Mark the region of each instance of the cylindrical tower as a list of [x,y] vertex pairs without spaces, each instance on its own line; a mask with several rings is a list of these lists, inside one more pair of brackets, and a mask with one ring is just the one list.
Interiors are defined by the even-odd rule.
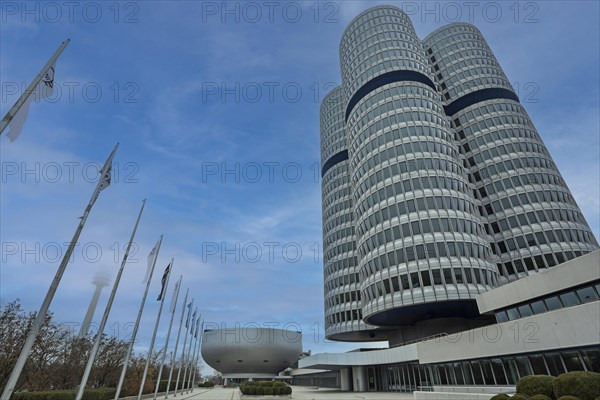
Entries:
[[[431,67],[410,20],[399,8],[380,5],[361,13],[350,23],[341,40],[340,51],[350,175],[356,230],[357,252],[364,322],[382,326],[412,326],[419,322],[474,317],[478,314],[474,296],[497,286],[498,271],[491,261],[491,251],[466,173],[460,161],[459,151],[431,74]],[[428,334],[446,330],[447,325],[431,323]]]
[[325,311],[325,335],[330,340],[353,341],[385,340],[374,327],[366,325],[362,320],[362,316],[357,263],[354,219],[352,209],[352,198],[348,170],[348,155],[345,130],[343,92],[342,87],[335,87],[322,101],[320,118],[321,146],[323,234]]
[[94,293],[92,297],[78,335],[79,338],[84,337],[88,334],[99,298],[101,294],[103,288],[109,285],[110,279],[105,275],[101,274],[97,274],[93,279],[92,283],[95,287]]
[[479,30],[471,24],[458,23],[445,26],[435,31],[424,40],[424,45],[443,96],[445,110],[453,122],[461,152],[466,160],[490,237],[499,271],[510,280],[534,273],[543,268],[548,268],[597,249],[598,244],[573,197],[543,142],[488,45]]

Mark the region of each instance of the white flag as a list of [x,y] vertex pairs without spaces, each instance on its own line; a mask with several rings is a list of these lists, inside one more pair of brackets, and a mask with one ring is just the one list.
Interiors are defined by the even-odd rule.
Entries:
[[53,64],[45,73],[42,79],[34,89],[32,93],[23,95],[28,96],[24,103],[18,111],[13,117],[8,126],[9,131],[7,135],[11,142],[15,140],[19,135],[27,118],[30,104],[35,100],[39,100],[47,98],[52,95],[54,86],[54,76],[55,68]]
[[148,264],[146,274],[144,279],[142,283],[147,283],[149,278],[153,263],[156,256],[160,240],[159,240],[150,253],[149,252],[148,259]]
[[173,313],[175,312],[176,299],[177,299],[179,292],[182,278],[180,276],[180,279],[176,282],[170,306],[170,312]]

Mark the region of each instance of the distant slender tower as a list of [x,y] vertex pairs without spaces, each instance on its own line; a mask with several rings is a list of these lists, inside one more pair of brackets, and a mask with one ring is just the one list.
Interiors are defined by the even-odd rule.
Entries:
[[101,292],[103,288],[109,285],[109,279],[106,275],[97,274],[94,278],[92,282],[96,287],[81,327],[78,337],[85,337],[88,333],[91,323]]

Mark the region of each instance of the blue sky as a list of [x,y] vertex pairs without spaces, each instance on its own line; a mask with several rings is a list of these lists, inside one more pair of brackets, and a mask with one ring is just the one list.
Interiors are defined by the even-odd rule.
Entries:
[[[279,327],[303,329],[305,351],[345,351],[357,345],[326,342],[323,338],[323,309],[319,161],[319,102],[339,79],[338,45],[343,29],[357,13],[378,2],[280,2],[270,10],[267,2],[146,2],[76,2],[72,10],[60,2],[40,3],[2,2],[0,35],[0,74],[2,115],[18,97],[13,88],[28,84],[64,38],[72,39],[56,66],[57,97],[31,105],[30,116],[19,139],[13,143],[0,136],[2,175],[0,199],[2,255],[0,277],[0,297],[3,303],[19,297],[27,310],[37,310],[60,261],[60,257],[94,188],[94,168],[104,160],[116,142],[120,142],[113,183],[97,201],[51,308],[59,321],[76,325],[82,320],[92,293],[91,279],[98,272],[114,278],[142,198],[149,199],[136,239],[136,262],[128,262],[109,322],[110,333],[126,336],[141,299],[147,255],[161,233],[164,240],[139,334],[138,352],[147,347],[158,307],[159,277],[171,257],[175,257],[174,274],[183,278],[206,321],[219,325],[279,323]],[[599,238],[599,7],[597,2],[477,2],[471,10],[466,2],[445,3],[393,2],[410,13],[419,36],[424,37],[437,27],[455,20],[473,22],[480,28],[522,100],[595,233]],[[161,322],[158,343],[163,344],[168,318]],[[103,310],[109,290],[105,290],[98,306]]]

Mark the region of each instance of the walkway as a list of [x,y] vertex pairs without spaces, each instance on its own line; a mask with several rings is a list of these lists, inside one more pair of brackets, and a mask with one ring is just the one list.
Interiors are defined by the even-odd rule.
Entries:
[[[291,399],[306,400],[403,400],[413,400],[413,395],[409,393],[377,392],[343,392],[333,389],[320,389],[312,387],[301,387],[293,386],[293,393]],[[240,393],[238,389],[216,387],[212,389],[197,388],[194,392],[175,397],[169,396],[169,400],[240,400]],[[286,399],[286,397],[274,397],[266,396],[259,399]],[[249,395],[246,399],[253,399]]]

